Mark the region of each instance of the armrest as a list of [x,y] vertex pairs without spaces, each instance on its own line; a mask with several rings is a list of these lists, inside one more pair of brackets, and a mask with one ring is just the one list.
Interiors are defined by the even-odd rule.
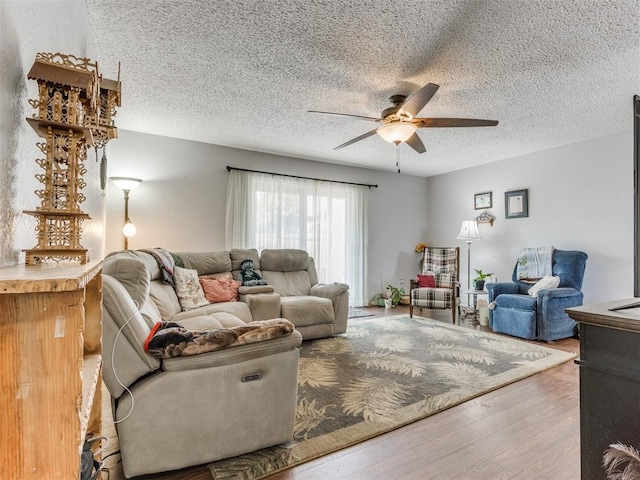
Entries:
[[548,289],[542,290],[538,292],[537,302],[538,310],[542,313],[544,318],[555,316],[565,316],[564,309],[582,305],[583,299],[583,293],[577,289],[564,287],[565,288]]
[[497,296],[501,294],[516,294],[520,293],[519,288],[517,284],[512,282],[500,282],[498,283],[487,283],[485,287],[489,293],[489,302],[494,301]]
[[238,293],[241,295],[245,295],[265,293],[274,293],[274,288],[270,285],[257,285],[253,286],[240,286],[238,289]]
[[343,333],[347,330],[349,299],[349,285],[335,282],[331,284],[316,284],[311,286],[309,294],[313,296],[321,297],[330,299],[333,305],[335,321],[333,328],[333,333]]
[[286,336],[248,344],[196,355],[178,357],[162,360],[162,366],[165,371],[183,371],[235,364],[254,359],[264,357],[278,353],[294,349],[301,344],[302,338],[301,334],[295,329],[292,333]]
[[348,293],[349,287],[348,285],[341,283],[335,282],[331,284],[318,284],[311,286],[310,291],[310,296],[317,296],[321,297],[328,298],[335,304],[337,303],[340,296],[346,293]]
[[[241,293],[239,296],[239,301],[246,303],[251,311],[253,321],[271,319],[280,317],[280,311],[281,307],[280,296],[278,293],[271,292],[269,293],[255,293],[245,294]],[[249,289],[260,288],[263,286],[253,286],[245,288]]]
[[574,288],[566,287],[561,288],[549,289],[540,290],[538,293],[538,299],[545,298],[545,299],[573,297],[578,295],[582,296],[582,292]]

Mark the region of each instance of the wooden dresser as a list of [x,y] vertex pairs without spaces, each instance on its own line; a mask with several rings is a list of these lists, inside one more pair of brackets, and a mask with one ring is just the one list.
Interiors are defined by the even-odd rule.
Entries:
[[611,308],[637,303],[640,299],[631,299],[567,309],[568,315],[580,324],[580,359],[575,361],[580,365],[580,417],[581,451],[581,480],[601,480],[605,478],[602,462],[603,454],[610,444],[618,442],[640,449],[640,308],[612,311]]
[[85,438],[101,433],[102,292],[101,261],[83,264],[75,263],[46,264],[29,266],[21,265],[0,268],[0,478],[8,480],[21,479],[52,479],[75,480],[79,478],[80,454]]

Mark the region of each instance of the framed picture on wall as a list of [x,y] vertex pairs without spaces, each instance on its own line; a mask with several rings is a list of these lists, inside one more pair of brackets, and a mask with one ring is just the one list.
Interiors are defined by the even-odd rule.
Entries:
[[528,217],[528,189],[524,189],[520,190],[505,192],[505,219],[515,218]]
[[486,192],[482,193],[478,193],[474,195],[474,206],[475,210],[483,209],[492,208],[492,192]]

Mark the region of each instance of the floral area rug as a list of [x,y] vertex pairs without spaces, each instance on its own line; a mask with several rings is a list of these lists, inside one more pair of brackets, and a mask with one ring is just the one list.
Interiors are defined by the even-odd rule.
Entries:
[[300,350],[298,402],[293,442],[213,463],[208,466],[214,479],[258,479],[395,429],[574,358],[575,354],[488,333],[481,332],[428,319],[399,316],[369,319],[350,325],[346,334],[330,338],[302,342]]

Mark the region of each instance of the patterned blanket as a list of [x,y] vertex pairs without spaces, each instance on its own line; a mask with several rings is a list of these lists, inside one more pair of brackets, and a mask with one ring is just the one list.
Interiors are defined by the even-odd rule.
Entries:
[[161,358],[168,358],[200,354],[225,348],[263,341],[288,335],[294,331],[294,325],[286,319],[278,318],[269,320],[251,322],[245,325],[206,331],[199,331],[189,330],[173,322],[158,322],[151,331],[144,344],[144,348],[148,353]]
[[161,248],[154,248],[152,249],[141,249],[140,251],[147,253],[154,257],[157,263],[161,273],[162,282],[171,285],[174,289],[176,288],[174,274],[175,259],[171,253]]
[[539,247],[522,249],[519,255],[517,263],[516,278],[520,281],[526,282],[528,281],[534,283],[545,276],[552,275],[552,263],[554,247]]

